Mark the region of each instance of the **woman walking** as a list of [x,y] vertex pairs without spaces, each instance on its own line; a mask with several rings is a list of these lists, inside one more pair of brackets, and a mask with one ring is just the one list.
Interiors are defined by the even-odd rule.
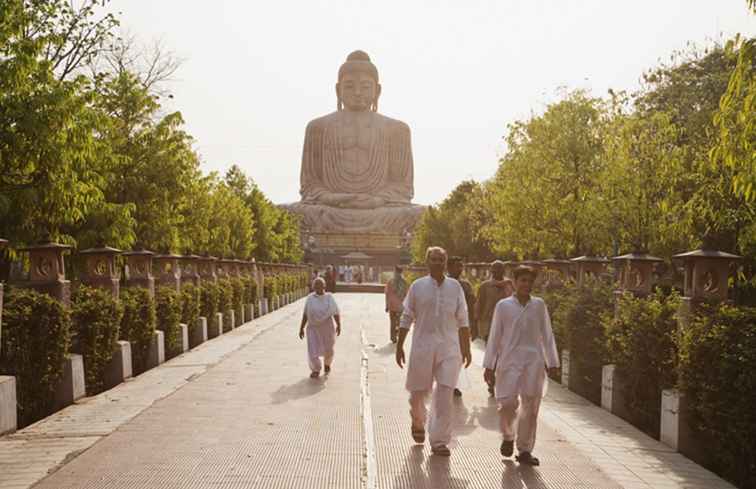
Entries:
[[332,294],[325,292],[326,284],[322,276],[314,279],[313,286],[314,292],[309,295],[306,302],[299,333],[300,339],[304,339],[306,326],[309,365],[311,371],[310,378],[316,378],[320,375],[321,363],[320,357],[324,358],[324,373],[329,374],[334,355],[334,348],[336,337],[340,335],[341,329],[339,310],[335,300]]

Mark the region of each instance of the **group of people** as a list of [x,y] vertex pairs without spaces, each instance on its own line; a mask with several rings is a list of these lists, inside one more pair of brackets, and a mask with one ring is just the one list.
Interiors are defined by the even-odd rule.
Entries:
[[[465,263],[458,257],[448,258],[444,248],[430,246],[426,253],[427,274],[408,285],[399,266],[385,288],[386,310],[389,314],[390,340],[396,344],[395,361],[400,368],[407,367],[406,388],[409,392],[411,435],[415,442],[424,444],[427,431],[432,452],[440,456],[449,456],[453,422],[453,397],[462,393],[457,389],[460,375],[472,362],[471,341],[478,336],[486,341],[486,350],[483,362],[484,380],[497,402],[502,440],[499,450],[502,456],[511,457],[517,447],[517,459],[521,464],[538,465],[540,461],[532,454],[535,443],[538,414],[548,372],[554,374],[560,365],[547,306],[542,299],[531,295],[537,271],[527,266],[516,267],[511,278],[504,277],[504,264],[498,260],[491,266],[492,278],[480,284],[477,299],[471,284],[461,277]],[[311,377],[318,378],[321,367],[320,357],[324,357],[325,373],[330,373],[335,339],[341,330],[339,311],[333,296],[325,291],[325,281],[318,277],[313,285],[315,291],[307,298],[299,335],[303,339],[306,330]],[[408,360],[405,352],[405,341],[413,325],[412,342]]]

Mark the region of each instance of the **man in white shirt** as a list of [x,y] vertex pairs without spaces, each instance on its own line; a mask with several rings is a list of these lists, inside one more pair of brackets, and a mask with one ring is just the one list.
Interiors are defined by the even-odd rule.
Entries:
[[518,453],[517,460],[522,464],[539,465],[539,460],[532,455],[536,436],[537,419],[546,379],[546,367],[553,375],[560,365],[547,306],[542,299],[530,295],[536,272],[531,267],[521,266],[514,271],[515,294],[498,302],[495,309],[483,364],[485,369],[484,380],[492,384],[495,370],[495,395],[499,406],[500,424],[503,440],[499,451],[506,457],[512,456],[515,439],[514,424],[518,417],[518,409],[521,405],[516,435]]
[[453,390],[456,386],[462,363],[467,367],[471,364],[470,333],[467,308],[462,287],[455,279],[445,276],[447,257],[446,251],[439,247],[429,247],[426,253],[426,263],[430,275],[415,280],[410,286],[404,301],[395,360],[401,369],[406,361],[403,346],[410,327],[414,323],[411,352],[407,372],[406,388],[410,393],[410,400],[413,438],[418,444],[425,441],[425,424],[428,413],[426,403],[428,396],[433,392],[430,417],[428,428],[431,447],[434,454],[442,456],[450,456],[448,445],[451,440],[453,413]]

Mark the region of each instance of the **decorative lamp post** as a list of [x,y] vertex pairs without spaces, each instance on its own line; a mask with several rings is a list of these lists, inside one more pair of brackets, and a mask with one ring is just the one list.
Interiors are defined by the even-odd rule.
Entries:
[[194,254],[189,254],[181,257],[181,271],[180,269],[182,283],[188,283],[197,286],[201,284],[201,278],[200,269],[202,257]]
[[731,265],[743,257],[720,251],[701,249],[675,255],[672,258],[683,262],[685,271],[684,280],[684,296],[696,300],[708,300],[725,301],[728,297],[728,282]]
[[34,289],[54,297],[65,305],[70,307],[70,281],[65,279],[65,264],[63,255],[72,246],[49,242],[40,245],[30,246],[18,249],[29,253],[30,267],[29,279],[21,283],[20,286]]
[[590,276],[598,277],[605,273],[606,273],[610,260],[601,257],[585,256],[574,258],[569,260],[576,265],[576,279],[578,284],[582,285],[587,277]]
[[543,261],[545,269],[545,275],[546,285],[562,285],[572,278],[571,271],[573,267],[573,263],[569,260],[561,259],[547,259]]
[[504,273],[506,277],[513,277],[513,273],[515,268],[521,264],[521,262],[517,261],[505,261],[504,264]]
[[654,285],[653,274],[654,269],[657,264],[663,262],[662,259],[643,252],[634,252],[624,255],[615,257],[612,259],[617,265],[619,272],[619,280],[621,289],[625,290],[641,295],[651,294]]
[[156,271],[157,281],[159,285],[169,287],[174,289],[178,292],[180,292],[181,277],[181,264],[180,264],[182,257],[171,253],[156,255],[153,258]]
[[118,300],[120,288],[120,275],[116,261],[117,256],[122,253],[121,250],[106,246],[92,248],[80,251],[79,255],[83,256],[85,261],[84,273],[82,277],[82,282],[93,287],[104,289],[110,292],[114,299]]
[[199,263],[198,267],[200,276],[202,281],[213,283],[217,282],[218,278],[217,273],[217,263],[218,259],[213,256],[206,255],[199,258]]
[[155,280],[152,274],[152,265],[154,253],[143,249],[141,250],[122,253],[127,262],[125,270],[125,282],[127,287],[139,287],[147,289],[151,297],[154,297],[155,287]]

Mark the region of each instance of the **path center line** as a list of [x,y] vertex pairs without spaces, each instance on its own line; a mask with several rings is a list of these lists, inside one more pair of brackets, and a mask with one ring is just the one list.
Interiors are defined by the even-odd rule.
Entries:
[[375,489],[377,486],[377,466],[375,444],[368,372],[368,357],[366,349],[367,343],[365,330],[362,325],[360,330],[362,347],[361,370],[361,379],[360,384],[361,388],[360,403],[360,408],[363,425],[363,462],[362,486],[367,489]]

